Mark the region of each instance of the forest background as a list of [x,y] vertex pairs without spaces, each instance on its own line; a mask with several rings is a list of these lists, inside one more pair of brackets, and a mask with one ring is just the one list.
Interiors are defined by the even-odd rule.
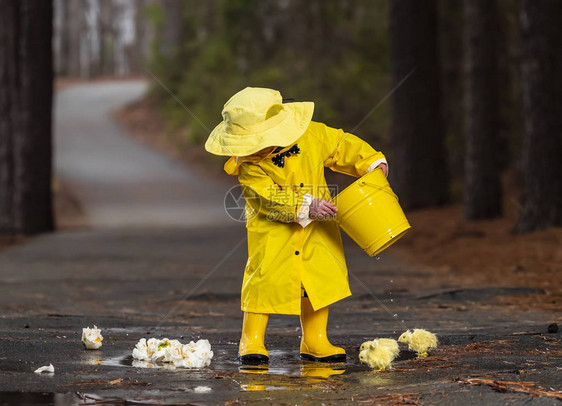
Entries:
[[[154,144],[164,139],[165,150],[191,164],[202,163],[206,170],[220,172],[224,160],[204,153],[202,145],[210,130],[221,121],[220,112],[226,99],[247,85],[277,88],[285,97],[316,102],[314,119],[354,133],[387,155],[390,165],[390,182],[414,227],[410,237],[400,243],[428,261],[471,272],[477,267],[493,268],[496,282],[509,273],[525,284],[521,269],[544,281],[544,272],[556,274],[561,262],[562,175],[562,96],[562,2],[554,0],[470,0],[458,1],[436,0],[266,0],[136,0],[55,0],[53,10],[19,7],[8,1],[2,3],[7,10],[0,49],[10,57],[3,60],[22,65],[2,72],[28,72],[34,76],[25,92],[18,92],[8,74],[1,82],[14,91],[14,100],[24,97],[14,112],[40,104],[49,109],[49,70],[28,68],[41,66],[40,55],[50,64],[49,53],[36,51],[28,62],[11,58],[19,49],[10,32],[30,27],[17,38],[36,35],[49,42],[52,12],[54,70],[59,80],[142,76],[151,80],[151,89],[143,100],[117,113],[117,117],[143,139]],[[26,177],[0,176],[4,192],[0,197],[0,228],[3,234],[34,233],[52,229],[49,176],[50,155],[46,146],[22,155],[7,142],[0,145],[0,153],[11,158],[0,162],[0,173],[13,173],[1,166],[25,159]],[[32,121],[37,133],[21,131],[21,140],[27,136],[42,137],[50,124],[50,116]],[[344,185],[353,181],[329,174],[329,180]],[[18,19],[35,19],[36,24],[18,25]],[[524,238],[513,234],[544,230]],[[498,262],[489,264],[492,255]]]

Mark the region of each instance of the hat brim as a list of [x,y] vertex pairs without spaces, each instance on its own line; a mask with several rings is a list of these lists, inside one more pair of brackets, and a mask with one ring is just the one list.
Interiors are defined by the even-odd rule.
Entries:
[[237,135],[231,134],[225,131],[225,125],[224,121],[215,127],[211,133],[205,144],[205,149],[212,154],[222,156],[246,156],[251,155],[269,146],[287,146],[292,144],[302,136],[308,127],[312,119],[314,108],[314,102],[297,102],[282,104],[288,113],[285,119],[276,126],[270,129],[254,134]]

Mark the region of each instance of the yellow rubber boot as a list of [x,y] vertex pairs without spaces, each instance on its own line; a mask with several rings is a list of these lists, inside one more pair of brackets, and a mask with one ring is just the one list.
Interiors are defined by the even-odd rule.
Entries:
[[264,345],[264,339],[267,323],[269,318],[269,314],[254,313],[246,312],[244,314],[241,339],[240,341],[238,359],[243,364],[261,364],[268,363],[269,358],[268,353]]
[[329,305],[314,312],[308,297],[303,297],[301,304],[301,322],[302,334],[300,348],[300,359],[321,362],[338,362],[345,361],[346,357],[346,353],[344,349],[340,347],[333,346],[328,339],[326,332],[329,310]]

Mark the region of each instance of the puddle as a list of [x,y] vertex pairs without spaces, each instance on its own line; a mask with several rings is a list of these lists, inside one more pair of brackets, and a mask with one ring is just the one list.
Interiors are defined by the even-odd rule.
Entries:
[[[254,365],[239,365],[236,350],[229,346],[219,346],[212,347],[215,355],[209,367],[198,369],[175,368],[173,364],[164,363],[160,364],[135,360],[130,354],[101,360],[102,365],[118,367],[127,367],[156,369],[179,372],[184,371],[195,371],[202,377],[209,376],[219,376],[226,377],[242,391],[268,391],[316,389],[321,390],[332,390],[340,387],[350,374],[359,374],[359,378],[369,384],[381,385],[390,378],[374,372],[367,366],[360,363],[355,352],[348,354],[347,362],[333,363],[320,363],[300,360],[298,351],[276,350],[269,350],[270,360],[269,364]],[[417,358],[417,353],[407,350],[402,350],[396,358],[395,363],[406,363]],[[190,388],[189,392],[202,393],[212,393],[215,385]]]
[[280,390],[284,390],[295,389],[300,385],[292,384],[294,385],[278,386],[269,385],[257,384],[241,384],[240,387],[241,391],[259,391]]
[[103,360],[101,360],[100,364],[102,365],[115,366],[125,366],[132,367],[135,360],[133,359],[132,355],[127,355],[129,356],[121,357],[116,357]]
[[80,400],[77,396],[71,393],[60,393],[38,392],[31,392],[27,393],[23,392],[1,392],[1,404],[4,405],[50,405],[61,406],[74,405]]
[[325,364],[301,361],[300,363],[291,365],[287,368],[269,367],[267,365],[257,366],[240,366],[238,371],[242,374],[235,380],[239,383],[240,391],[266,391],[289,390],[316,389],[327,389],[338,384],[331,377],[344,374],[347,370],[345,363]]
[[[323,377],[340,374],[347,371],[354,372],[368,370],[366,366],[359,364],[355,357],[349,356],[347,362],[333,363],[320,363],[301,360],[297,352],[280,350],[270,350],[270,364],[258,365],[240,365],[236,356],[232,351],[214,347],[215,354],[209,367],[198,369],[202,371],[237,371],[243,373],[263,374],[298,377],[307,376]],[[165,363],[154,363],[147,361],[141,361],[134,359],[131,354],[108,358],[95,357],[87,360],[87,363],[109,366],[178,370],[191,370],[188,368],[176,368],[173,364]],[[415,352],[407,351],[402,351],[396,361],[416,358]]]
[[138,360],[133,358],[132,355],[127,355],[129,356],[111,358],[104,360],[100,362],[101,365],[114,366],[121,366],[139,368],[152,369],[175,370],[202,370],[207,368],[186,368],[176,367],[174,364],[165,362],[159,363]]
[[212,391],[212,388],[208,386],[198,386],[194,388],[193,387],[193,392],[198,393],[207,393]]
[[401,350],[400,352],[393,362],[404,361],[408,360],[417,359],[418,357],[417,353],[413,351],[407,350]]
[[238,369],[239,372],[247,374],[261,374],[287,376],[310,377],[326,378],[330,376],[342,374],[346,372],[347,368],[345,363],[326,364],[301,361],[301,362],[285,367],[279,367],[264,365],[240,365]]

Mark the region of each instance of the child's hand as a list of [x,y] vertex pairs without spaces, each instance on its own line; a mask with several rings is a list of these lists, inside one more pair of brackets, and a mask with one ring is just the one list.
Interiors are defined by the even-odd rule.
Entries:
[[329,202],[323,199],[314,198],[310,204],[309,213],[309,218],[314,219],[318,219],[320,220],[326,217],[335,217],[337,210],[336,206]]
[[388,167],[386,163],[381,163],[376,167],[380,167],[382,170],[386,178],[388,175]]

